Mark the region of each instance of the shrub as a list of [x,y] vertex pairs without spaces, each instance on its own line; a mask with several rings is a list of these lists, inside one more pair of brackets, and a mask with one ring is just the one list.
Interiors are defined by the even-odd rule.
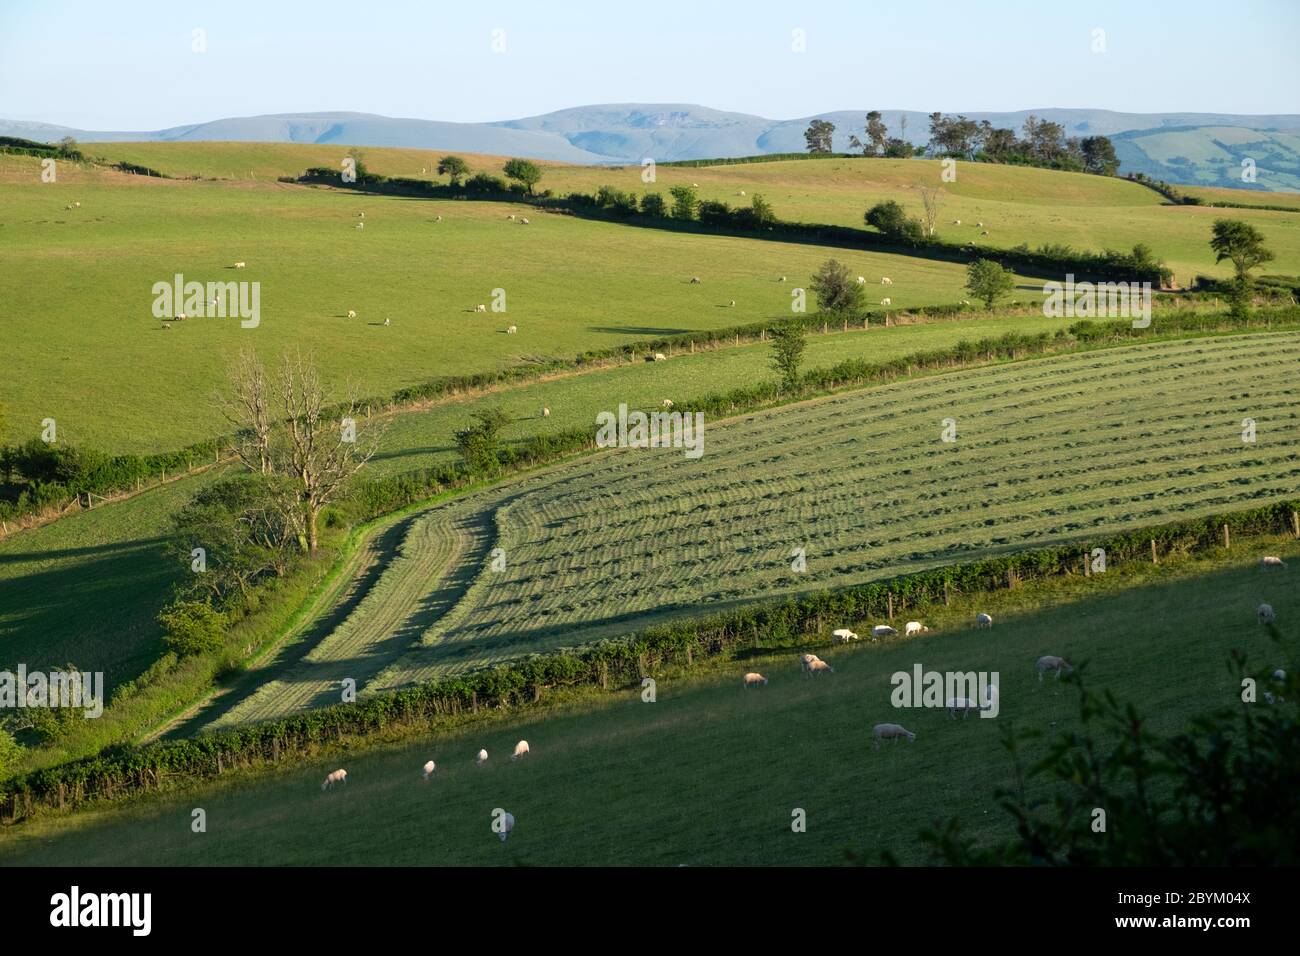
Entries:
[[164,630],[163,642],[166,649],[182,657],[213,653],[222,647],[227,625],[226,617],[205,601],[177,601],[162,610],[157,618]]
[[648,193],[641,197],[640,206],[641,213],[648,216],[662,217],[666,216],[668,210],[664,199],[660,193]]
[[848,313],[860,309],[864,294],[864,288],[858,284],[848,267],[832,259],[825,262],[817,274],[810,279],[810,286],[817,296],[819,307],[823,312],[838,313]]

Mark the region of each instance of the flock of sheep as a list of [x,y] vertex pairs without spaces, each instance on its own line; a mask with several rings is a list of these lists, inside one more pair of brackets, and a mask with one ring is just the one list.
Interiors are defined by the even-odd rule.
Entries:
[[[339,768],[327,774],[321,786],[322,791],[331,790],[336,783],[347,784],[347,769]],[[515,820],[514,815],[506,811],[501,818],[501,828],[498,832],[500,840],[504,842],[514,828]],[[530,746],[527,740],[520,740],[516,745],[510,759],[514,761],[530,754]],[[436,762],[430,758],[421,768],[423,781],[429,781],[436,771]],[[479,750],[476,756],[476,766],[483,767],[489,760],[488,751],[484,748]]]

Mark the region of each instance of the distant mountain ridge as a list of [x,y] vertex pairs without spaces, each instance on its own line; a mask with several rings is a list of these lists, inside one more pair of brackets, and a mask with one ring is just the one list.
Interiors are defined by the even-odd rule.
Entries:
[[[811,119],[822,118],[835,124],[834,148],[847,150],[849,135],[862,132],[866,110],[832,112],[782,121],[688,104],[607,104],[570,108],[534,117],[485,123],[459,123],[350,112],[298,113],[229,118],[153,131],[92,131],[31,122],[0,120],[0,134],[52,142],[68,135],[87,143],[113,141],[222,141],[320,143],[421,148],[522,156],[582,164],[636,163],[646,156],[665,161],[804,151],[803,133]],[[1145,172],[1173,182],[1292,189],[1289,163],[1300,158],[1293,141],[1300,133],[1300,114],[1248,115],[1205,113],[1125,113],[1103,110],[1049,108],[1000,112],[965,112],[972,119],[1018,130],[1030,114],[1062,124],[1070,136],[1103,135],[1122,138],[1122,172]],[[1284,173],[1271,182],[1243,183],[1223,174],[1235,152],[1208,144],[1214,137],[1197,136],[1200,128],[1289,134],[1251,137],[1229,134],[1228,139],[1265,144],[1270,163]],[[918,111],[881,110],[890,133],[920,144],[928,138],[928,114]],[[1157,136],[1165,132],[1178,135],[1175,147]],[[1182,148],[1181,154],[1166,156],[1170,148]],[[1300,162],[1293,170],[1300,185]]]

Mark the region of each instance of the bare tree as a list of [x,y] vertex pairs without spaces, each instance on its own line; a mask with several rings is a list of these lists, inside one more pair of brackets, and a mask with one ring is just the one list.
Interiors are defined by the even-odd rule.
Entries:
[[942,196],[942,190],[929,187],[921,187],[920,189],[924,212],[925,227],[927,236],[934,237]]
[[245,348],[229,368],[230,393],[219,400],[224,416],[237,430],[236,455],[247,468],[264,475],[272,472],[270,448],[271,426],[269,408],[268,386],[265,369],[255,352],[250,348]]

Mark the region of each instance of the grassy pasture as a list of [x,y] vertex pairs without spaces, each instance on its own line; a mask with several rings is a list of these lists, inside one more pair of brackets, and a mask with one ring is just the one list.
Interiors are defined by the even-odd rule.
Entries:
[[[925,862],[914,834],[937,818],[959,815],[967,834],[982,842],[1009,838],[1013,831],[991,797],[996,787],[1011,784],[1011,765],[998,740],[1002,721],[1055,734],[1076,727],[1075,691],[1050,679],[1040,687],[1031,666],[1038,655],[1056,652],[1084,665],[1085,680],[1135,704],[1154,733],[1177,732],[1198,711],[1236,702],[1239,689],[1224,663],[1231,648],[1247,650],[1256,675],[1288,664],[1300,638],[1300,604],[1293,589],[1237,554],[1155,567],[1139,565],[1103,575],[1002,592],[986,607],[998,621],[991,632],[966,627],[975,608],[959,602],[920,639],[818,651],[837,671],[816,681],[802,678],[792,653],[723,662],[690,679],[660,674],[657,703],[644,705],[634,689],[523,716],[485,717],[461,729],[377,750],[333,753],[291,770],[238,775],[217,786],[115,808],[27,822],[0,834],[0,865],[230,865],[836,865],[848,848],[876,861],[889,848],[905,863]],[[953,721],[941,710],[896,711],[890,704],[890,675],[920,663],[925,670],[998,671],[1001,716]],[[918,734],[917,741],[871,749],[870,726],[881,721],[899,721]],[[1286,644],[1284,656],[1254,623],[1254,606],[1263,597],[1275,606]],[[516,830],[504,845],[490,830],[491,812],[500,806],[516,815]],[[338,765],[350,771],[347,786],[322,794],[319,780]],[[742,691],[739,676],[753,668],[770,677],[769,686]],[[506,756],[521,736],[533,749],[526,761],[512,764]],[[208,832],[191,833],[191,809],[206,809]],[[807,833],[791,832],[792,809],[807,811]],[[419,767],[431,757],[439,766],[433,781],[422,783]],[[1300,553],[1295,542],[1267,545],[1289,557]],[[484,769],[472,765],[479,746],[492,755]],[[1041,740],[1023,754],[1028,761],[1043,752]],[[1030,797],[1050,793],[1037,783]]]
[[[705,431],[705,455],[692,461],[679,449],[622,449],[609,451],[437,506],[413,524],[403,550],[344,624],[314,648],[312,665],[283,675],[296,692],[269,683],[217,721],[218,725],[278,716],[299,709],[308,695],[324,701],[342,678],[379,671],[364,689],[385,689],[552,648],[622,634],[664,618],[778,595],[854,584],[899,573],[1035,547],[1044,547],[1293,495],[1300,484],[1294,365],[1300,354],[1300,334],[1281,333],[1174,342],[1056,357],[894,383],[745,416]],[[433,620],[408,612],[398,630],[378,609],[446,603],[450,591],[453,605]],[[446,528],[490,523],[496,533],[476,547],[457,547]],[[430,579],[420,565],[424,550],[460,553],[442,577]],[[1242,443],[1240,421],[1249,416],[1260,424],[1257,444]],[[807,572],[792,572],[789,553],[797,546],[807,550]],[[491,571],[486,561],[493,546],[505,549],[506,570]],[[940,440],[946,418],[957,421],[958,441]],[[393,640],[421,630],[418,642]]]
[[[354,381],[364,395],[382,395],[441,375],[488,371],[547,356],[565,356],[663,334],[773,319],[788,314],[791,291],[833,254],[864,276],[892,276],[891,299],[897,308],[958,301],[965,295],[961,265],[787,243],[680,234],[534,213],[530,227],[507,220],[508,204],[408,200],[271,184],[161,181],[129,176],[40,184],[35,159],[0,156],[0,169],[26,165],[29,184],[6,183],[0,213],[0,300],[5,303],[8,366],[0,384],[0,402],[9,408],[7,442],[36,436],[43,418],[55,417],[63,441],[117,451],[146,452],[172,448],[228,430],[211,398],[231,357],[249,344],[273,361],[287,346],[312,349],[332,386]],[[169,329],[152,314],[154,282],[170,282],[177,272],[194,281],[255,281],[261,283],[261,325],[242,329],[236,318],[192,318]],[[473,313],[504,288],[508,313]],[[364,231],[354,228],[361,211],[367,214]]]
[[[862,215],[870,205],[893,198],[915,215],[922,213],[919,186],[941,186],[945,194],[937,231],[943,238],[1007,249],[1019,244],[1065,243],[1081,250],[1128,249],[1138,242],[1146,242],[1169,264],[1182,284],[1198,273],[1226,277],[1230,270],[1215,262],[1208,245],[1212,220],[1226,211],[1173,206],[1152,190],[1125,180],[1023,167],[959,162],[956,182],[943,183],[938,160],[831,159],[688,167],[658,167],[655,184],[643,184],[641,166],[601,167],[544,162],[543,186],[560,195],[574,191],[592,192],[603,184],[641,193],[697,183],[700,197],[746,206],[755,192],[761,192],[784,219],[862,227]],[[338,167],[346,148],[290,144],[97,144],[96,150],[116,160],[125,158],[172,173],[272,178],[276,175],[296,175],[311,164]],[[1231,210],[1230,215],[1252,222],[1263,232],[1278,256],[1265,270],[1280,274],[1300,274],[1300,219],[1279,212]],[[363,148],[366,163],[377,173],[440,180],[433,172],[443,151]],[[473,171],[499,175],[504,158],[463,154]],[[1285,195],[1223,190],[1226,199],[1247,202],[1262,194],[1284,197],[1258,202],[1286,203]],[[983,238],[975,224],[982,221],[991,235]]]

